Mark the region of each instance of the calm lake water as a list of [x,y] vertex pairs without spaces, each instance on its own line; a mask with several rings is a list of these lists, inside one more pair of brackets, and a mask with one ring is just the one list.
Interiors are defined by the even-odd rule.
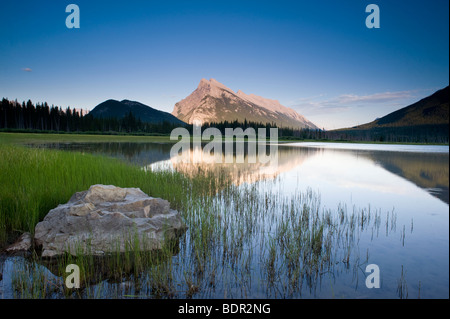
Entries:
[[[238,164],[178,163],[170,156],[171,144],[146,143],[111,143],[73,144],[47,144],[38,146],[91,153],[118,158],[143,167],[148,170],[175,170],[188,175],[195,174],[200,166],[205,171],[224,172],[240,187],[255,186],[258,192],[295,198],[296,194],[311,190],[320,194],[322,208],[336,214],[340,206],[350,210],[368,209],[382,217],[382,224],[370,231],[361,232],[357,237],[358,253],[369,262],[354,266],[352,271],[338,271],[320,282],[314,289],[302,289],[302,294],[291,297],[312,298],[399,298],[400,289],[407,293],[409,298],[449,298],[449,147],[443,146],[324,143],[287,143],[278,145],[278,162],[275,166],[248,163]],[[365,267],[367,263],[379,265],[381,287],[368,289],[365,284]],[[248,297],[279,297],[276,293],[265,295],[255,288]],[[220,292],[207,297],[222,298],[224,293]],[[8,264],[4,262],[4,268],[8,269]]]

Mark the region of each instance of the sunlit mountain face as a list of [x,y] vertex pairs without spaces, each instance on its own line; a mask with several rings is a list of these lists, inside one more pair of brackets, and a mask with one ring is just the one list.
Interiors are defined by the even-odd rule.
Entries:
[[308,128],[317,129],[317,126],[292,109],[281,105],[277,100],[273,100],[250,94],[248,95],[241,91],[235,92],[214,79],[207,80],[202,78],[197,88],[186,98],[175,104],[172,114],[183,121],[192,125],[195,120],[205,123],[230,121],[231,122],[236,120],[240,122],[248,121],[260,123],[276,123],[278,127],[302,128]]

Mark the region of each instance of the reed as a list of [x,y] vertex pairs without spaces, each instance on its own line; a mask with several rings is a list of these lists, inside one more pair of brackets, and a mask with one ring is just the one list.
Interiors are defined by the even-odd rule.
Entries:
[[191,180],[176,172],[147,172],[136,166],[130,165],[115,159],[75,152],[68,152],[31,148],[14,145],[0,144],[0,247],[5,245],[11,233],[22,233],[26,231],[33,233],[35,225],[53,208],[59,204],[67,202],[75,192],[86,190],[93,184],[110,184],[121,187],[139,187],[143,191],[153,197],[160,197],[170,201],[174,209],[182,208],[190,196],[199,196],[205,193],[213,193],[224,181],[217,181],[205,175]]
[[[36,298],[246,298],[254,297],[297,298],[307,294],[314,295],[324,279],[333,287],[334,278],[340,274],[352,274],[369,260],[369,250],[365,251],[366,258],[363,262],[358,251],[362,236],[374,241],[385,224],[387,236],[396,230],[396,214],[389,212],[383,222],[382,212],[369,208],[348,208],[341,204],[334,210],[322,209],[320,193],[309,190],[287,196],[267,190],[263,181],[234,186],[224,173],[214,175],[200,170],[194,177],[187,178],[177,172],[152,172],[112,159],[79,153],[36,149],[0,144],[0,201],[2,236],[6,239],[8,233],[15,230],[32,232],[35,224],[52,208],[67,201],[74,192],[88,189],[93,183],[112,184],[122,187],[138,187],[151,196],[165,198],[181,213],[189,229],[176,241],[167,241],[160,251],[141,251],[141,238],[131,236],[125,252],[115,252],[100,258],[81,253],[87,248],[82,246],[76,256],[68,254],[49,261],[36,256],[30,260],[20,259],[21,266],[15,267],[13,284],[17,297]],[[65,266],[76,263],[80,268],[82,288],[77,290],[64,288]],[[401,282],[400,292],[403,298],[405,285]]]

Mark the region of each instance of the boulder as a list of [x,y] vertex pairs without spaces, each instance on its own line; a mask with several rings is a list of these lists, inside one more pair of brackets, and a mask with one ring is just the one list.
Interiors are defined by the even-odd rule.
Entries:
[[29,251],[32,245],[33,240],[31,234],[27,232],[25,232],[11,245],[6,248],[5,251],[10,254],[20,253]]
[[86,191],[75,193],[68,202],[50,210],[43,220],[36,225],[34,238],[36,246],[42,247],[42,257],[50,257],[67,253],[74,255],[82,254],[93,255],[102,255],[110,253],[122,253],[127,251],[138,250],[144,251],[161,249],[166,239],[175,239],[187,228],[180,215],[176,210],[170,209],[170,204],[167,200],[150,197],[138,188],[122,188],[110,185],[93,185]]

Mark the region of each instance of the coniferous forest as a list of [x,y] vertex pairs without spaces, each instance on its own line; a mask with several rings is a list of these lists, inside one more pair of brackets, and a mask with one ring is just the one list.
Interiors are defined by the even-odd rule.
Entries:
[[49,106],[46,102],[34,104],[31,100],[21,103],[3,98],[0,104],[0,129],[7,131],[70,133],[142,133],[169,134],[176,125],[167,122],[155,123],[142,122],[139,118],[135,117],[131,112],[122,118],[96,118],[89,114],[83,114],[75,109],[68,107],[64,109],[57,106]]
[[[112,134],[155,135],[169,135],[174,128],[179,127],[179,125],[164,121],[157,123],[144,122],[131,112],[121,118],[98,118],[89,114],[84,114],[74,108],[68,107],[64,109],[55,105],[49,106],[47,102],[33,104],[31,100],[20,103],[16,100],[11,101],[3,97],[0,103],[0,131],[19,132],[60,133]],[[355,141],[414,143],[449,143],[448,124],[443,125],[426,125],[388,128],[358,129],[345,129],[330,131],[315,129],[308,129],[278,128],[278,138],[286,140],[314,140]],[[209,123],[203,125],[202,130],[212,126],[219,129],[224,136],[226,128],[240,128],[244,130],[252,126],[257,133],[257,128],[273,128],[277,127],[275,123],[258,123],[246,121],[242,122],[236,121],[231,122]],[[185,126],[192,134],[192,125],[186,124]]]
[[[25,101],[21,103],[3,98],[0,104],[0,130],[7,131],[22,132],[77,133],[138,134],[162,134],[166,135],[170,134],[173,129],[180,126],[167,122],[153,123],[143,122],[131,112],[122,118],[97,118],[89,114],[83,114],[75,109],[68,107],[64,109],[55,105],[49,106],[47,102],[34,104],[31,100]],[[234,121],[232,122],[210,123],[202,126],[202,130],[211,127],[217,127],[225,135],[225,128],[243,128],[244,130],[251,127],[256,130],[263,127],[268,129],[278,127],[273,123],[263,123],[249,122],[245,120],[243,122]],[[287,128],[279,128],[278,137],[297,137],[309,139],[315,139],[324,137],[324,132],[320,130],[312,130],[308,129],[302,130]],[[192,132],[192,125],[186,124],[185,127]]]

